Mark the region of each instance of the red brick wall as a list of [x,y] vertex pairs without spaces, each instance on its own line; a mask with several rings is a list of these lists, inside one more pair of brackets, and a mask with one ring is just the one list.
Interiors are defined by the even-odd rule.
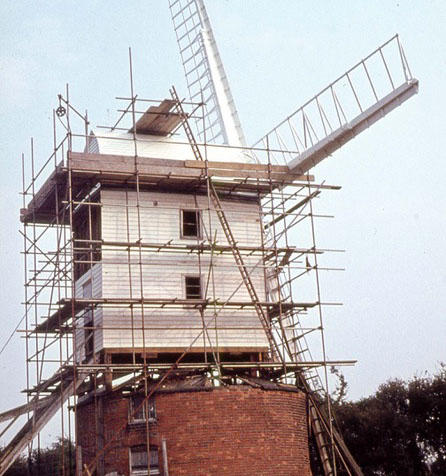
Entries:
[[[209,391],[156,394],[157,424],[151,424],[150,443],[158,446],[160,465],[162,464],[161,439],[166,438],[169,470],[169,476],[230,475],[257,475],[310,475],[307,429],[306,398],[304,394],[272,390],[267,391],[246,386],[233,386],[226,388],[215,388]],[[129,475],[129,447],[145,443],[145,429],[127,426],[128,410],[128,399],[117,395],[105,397],[103,407],[105,444],[113,441],[105,455],[105,472],[117,471],[124,475]],[[78,408],[78,443],[82,446],[83,463],[87,463],[95,456],[96,448],[95,404],[90,403]]]

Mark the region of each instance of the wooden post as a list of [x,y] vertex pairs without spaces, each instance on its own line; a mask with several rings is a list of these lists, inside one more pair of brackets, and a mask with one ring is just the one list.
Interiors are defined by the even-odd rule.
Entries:
[[[111,370],[105,370],[104,375],[104,379],[106,390],[112,390],[112,381],[113,379]],[[104,357],[104,363],[107,364],[111,364],[112,362],[112,358],[111,354],[105,352]]]
[[104,403],[103,401],[103,397],[99,397],[97,403],[97,427],[98,431],[97,438],[97,450],[100,455],[98,459],[97,468],[97,472],[98,476],[105,476],[105,460],[103,451],[104,447],[104,412],[103,407]]
[[166,438],[162,438],[162,449],[163,469],[163,476],[169,476],[168,469],[167,447],[167,445]]

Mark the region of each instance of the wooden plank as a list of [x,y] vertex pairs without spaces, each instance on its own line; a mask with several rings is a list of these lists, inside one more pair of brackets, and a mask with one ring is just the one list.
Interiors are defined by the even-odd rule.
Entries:
[[[215,162],[209,162],[210,176],[225,177],[250,178],[267,180],[271,177],[274,180],[297,181],[314,181],[314,176],[297,174],[290,172],[287,166],[271,166],[272,173],[270,174],[267,166],[260,164],[254,164]],[[84,170],[95,171],[103,173],[107,171],[114,172],[120,172],[135,173],[135,158],[131,156],[77,153],[72,152],[68,154],[71,160],[70,167],[73,170]],[[206,167],[203,163],[196,161],[182,161],[166,159],[146,158],[138,158],[137,164],[139,173],[146,173],[156,175],[162,175],[169,174],[185,176],[193,176],[200,177],[202,173],[194,170],[202,170]],[[190,169],[194,169],[193,173]]]
[[[140,117],[135,125],[136,133],[139,134],[151,135],[168,136],[181,122],[181,116],[175,113],[172,113],[172,110],[175,106],[175,101],[166,98],[159,106],[150,106],[145,113]],[[133,127],[129,130],[130,134],[134,131]]]
[[[269,171],[269,166],[264,164],[257,164],[238,162],[227,162],[209,161],[208,163],[209,167],[236,170],[244,170],[265,171]],[[205,168],[205,162],[194,160],[185,160],[183,164],[187,167],[196,168]],[[271,165],[271,170],[277,172],[289,173],[290,169],[286,166],[275,165]]]
[[[34,328],[33,332],[40,333],[52,332],[59,329],[59,322],[62,326],[70,318],[72,313],[71,300],[67,300],[71,302],[64,302],[65,300],[60,301],[63,303],[60,309],[55,312],[50,316]],[[77,299],[75,302],[75,314],[86,308],[88,306],[88,302],[79,302]]]
[[[224,306],[228,308],[241,308],[252,309],[256,304],[265,307],[274,308],[280,304],[289,308],[310,308],[316,306],[317,302],[286,302],[286,303],[263,301],[258,301],[255,303],[251,301],[228,301],[217,299],[188,299],[166,298],[158,298],[83,298],[75,299],[76,307],[83,309],[89,304],[109,306],[117,306],[121,305],[125,306],[132,305],[137,306],[143,304],[146,306],[192,306]],[[59,303],[70,307],[70,316],[71,314],[71,305],[72,299],[68,298],[63,298]]]
[[[95,161],[85,162],[74,162],[72,166],[73,171],[87,171],[98,175],[102,175],[108,173],[119,173],[131,176],[136,174],[136,169],[132,160],[126,164],[122,164],[110,162]],[[153,165],[149,163],[139,163],[137,169],[139,174],[143,174],[147,176],[159,177],[168,176],[191,178],[198,178],[204,175],[198,170],[175,167],[172,167]]]
[[303,181],[307,182],[308,178],[303,175],[278,173],[272,172],[272,173],[261,171],[252,171],[228,170],[209,168],[208,173],[210,177],[224,177],[243,178],[258,179],[267,181],[271,180],[274,182],[279,182],[284,183],[288,182],[291,183],[295,181]]
[[[206,191],[206,180],[199,178],[157,177],[145,174],[139,174],[139,180],[141,184],[149,185],[159,190],[170,189],[174,189],[185,193],[193,191]],[[258,194],[265,195],[270,192],[270,188],[268,184],[261,184],[250,182],[222,181],[213,180],[214,186],[219,189],[223,196],[236,197],[236,192],[247,192],[255,194],[253,198],[258,199]],[[111,186],[128,185],[136,185],[136,180],[134,174],[122,174],[109,172],[100,175],[96,172],[84,171],[74,171],[72,177],[83,178],[95,178],[103,184]],[[165,178],[161,185],[159,182],[162,178]],[[273,189],[278,188],[274,184]]]
[[265,230],[266,229],[272,226],[288,216],[295,211],[300,208],[307,204],[310,200],[314,198],[320,194],[320,191],[316,190],[316,191],[311,193],[308,197],[306,197],[293,206],[284,213],[281,214],[270,222],[264,225]]
[[[190,306],[190,308],[212,307],[214,305],[218,307],[224,306],[228,309],[238,308],[243,309],[253,309],[254,305],[253,301],[231,301],[227,302],[224,300],[191,300],[171,298],[161,298],[142,299],[136,298],[81,298],[75,299],[75,314],[90,305],[111,306],[127,306],[132,304],[136,306],[151,306],[155,308],[171,306],[175,308],[186,306]],[[72,311],[71,303],[72,299],[65,298],[60,301],[61,309],[45,320],[35,328],[33,332],[42,333],[50,332],[59,329],[59,321],[62,325],[71,317]],[[309,308],[314,307],[317,303],[309,302],[288,302],[284,303],[260,301],[258,304],[268,309],[275,315],[280,307],[284,310],[288,310],[296,308]]]
[[62,176],[63,172],[62,163],[59,163],[55,170],[51,173],[47,179],[36,192],[34,197],[28,204],[27,208],[21,209],[21,213],[20,220],[23,222],[30,221],[35,213],[35,222],[38,223],[42,222],[45,223],[49,221],[44,217],[42,218],[38,215],[50,215],[54,219],[56,212],[56,203],[55,199],[57,186],[59,193],[59,203],[64,196],[64,185]]
[[51,397],[51,401],[46,405],[35,412],[32,417],[28,420],[16,435],[2,451],[0,455],[0,474],[4,474],[26,447],[45,426],[60,409],[67,399],[75,394],[77,389],[86,378],[86,374],[78,374],[75,385],[73,381],[61,392],[57,392]]
[[[111,185],[119,185],[125,183],[132,184],[136,182],[135,171],[135,158],[131,156],[126,156],[99,154],[89,154],[70,152],[68,154],[73,173],[73,183],[84,183],[89,180]],[[184,161],[150,158],[138,158],[139,182],[162,189],[180,188],[184,191],[205,190],[206,186],[205,178],[202,174],[202,167],[186,167]],[[228,169],[211,170],[214,186],[224,193],[232,194],[236,197],[237,192],[254,192],[263,195],[270,192],[269,174],[265,171]],[[62,187],[66,187],[66,183],[68,176],[68,169],[58,167],[58,177],[56,182],[53,175],[37,193],[35,201],[31,202],[27,208],[22,210],[20,218],[22,222],[50,223],[55,220],[54,190],[56,185],[62,188],[59,196],[63,196]],[[299,186],[299,180],[314,180],[313,176],[303,176],[274,172],[272,176],[274,190],[277,186],[292,185]],[[319,188],[334,188],[323,185]],[[242,164],[241,166],[252,165],[256,164]]]
[[[193,251],[201,252],[206,251],[210,252],[213,250],[217,252],[230,252],[231,250],[228,245],[211,245],[203,241],[196,244],[170,243],[168,239],[165,243],[161,243],[140,241],[103,241],[102,246],[126,247],[145,248],[158,250],[159,249],[190,252]],[[284,247],[279,247],[264,258],[267,260],[275,256],[275,252],[280,253],[286,252],[305,253],[309,251],[308,248]],[[254,252],[262,253],[268,251],[272,251],[269,247],[242,245],[237,246],[241,251]],[[321,251],[317,251],[317,253],[322,253]]]
[[[81,157],[72,156],[70,167],[73,171],[87,171],[98,174],[111,173],[126,173],[130,175],[136,173],[135,161],[134,157],[128,156],[118,156],[94,154],[82,154]],[[138,173],[156,176],[191,177],[199,178],[204,176],[204,171],[202,167],[197,168],[185,167],[183,161],[173,161],[171,164],[169,160],[151,159],[139,159],[137,166]],[[297,180],[308,181],[308,177],[295,174],[260,171],[245,171],[237,168],[233,169],[216,169],[212,168],[208,170],[210,177],[225,177],[249,179],[271,180],[281,182],[292,182]]]
[[[256,368],[275,368],[283,370],[283,362],[278,361],[274,362],[258,361],[235,361],[237,362],[226,361],[219,364],[224,368],[233,369]],[[286,369],[313,368],[329,365],[340,366],[351,366],[357,364],[356,360],[317,361],[314,360],[306,362],[287,362]],[[131,370],[144,370],[144,363],[117,363],[110,365],[114,372],[124,373],[126,369]],[[176,364],[176,369],[195,369],[208,368],[216,364],[212,362],[187,362]],[[152,362],[146,364],[148,370],[167,369],[171,368],[172,363],[164,363]],[[96,364],[79,365],[79,368],[88,369],[97,369],[101,371],[109,366],[100,363]],[[229,352],[232,354],[240,354],[239,351]],[[141,375],[136,378],[142,380],[143,376]],[[98,390],[98,394],[103,393]],[[124,386],[128,384],[127,381]]]
[[[282,173],[288,177],[294,177],[293,180],[308,181],[314,181],[314,175],[294,173],[290,170],[288,166],[273,165],[269,166],[264,164],[255,164],[235,162],[223,162],[209,161],[207,165],[209,169],[213,172],[222,169],[245,171],[251,171],[264,172],[269,177],[269,171],[271,170],[273,176],[279,177],[279,174]],[[204,169],[206,164],[200,161],[198,161],[184,160],[185,167]]]
[[[239,346],[234,345],[228,346],[219,346],[219,352],[238,353],[264,352],[268,350],[268,345],[246,346],[246,343]],[[148,355],[147,348],[142,347],[128,348],[119,347],[113,348],[109,347],[104,350],[109,354],[119,354],[121,355],[126,354],[133,355],[133,352],[141,357],[144,354],[144,350]],[[150,353],[155,352],[159,354],[182,353],[189,345],[183,345],[185,346],[156,347],[150,348]],[[211,351],[210,347],[203,347],[202,343],[200,343],[195,346],[191,347],[188,353],[201,353],[206,352],[210,353]],[[263,332],[262,328],[259,326],[259,332]]]
[[0,413],[0,423],[4,422],[17,417],[25,413],[30,412],[34,410],[37,410],[49,404],[52,400],[52,396],[48,396],[41,398],[37,401],[33,400],[26,404],[19,406],[7,411]]
[[62,163],[59,163],[55,170],[51,173],[44,183],[41,185],[34,198],[29,202],[28,208],[38,207],[42,206],[42,204],[53,192],[55,186],[57,182],[57,176],[60,172],[62,168]]
[[[91,161],[98,160],[102,162],[113,161],[123,161],[123,163],[127,163],[130,159],[134,164],[134,156],[130,156],[109,154],[96,154],[88,153],[72,152],[68,152],[68,158],[74,160],[78,160]],[[184,167],[184,161],[182,160],[169,159],[151,158],[141,158],[141,157],[137,160],[143,161],[149,160],[151,164],[156,165],[165,166],[180,167]]]

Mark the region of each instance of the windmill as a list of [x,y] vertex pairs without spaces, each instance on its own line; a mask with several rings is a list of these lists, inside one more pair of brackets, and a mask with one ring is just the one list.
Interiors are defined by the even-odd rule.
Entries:
[[[322,344],[320,360],[312,357],[307,339],[319,333],[323,344],[322,308],[318,277],[321,251],[315,243],[313,199],[334,186],[316,183],[309,170],[418,91],[418,80],[413,79],[398,36],[391,38],[248,148],[203,0],[173,0],[169,3],[191,101],[181,100],[173,87],[170,97],[140,112],[136,106],[148,103],[132,91],[120,120],[107,131],[90,130],[88,118],[74,107],[67,92],[59,97],[58,115],[67,132],[60,144],[54,143],[54,170],[48,175],[48,163],[34,175],[25,190],[21,219],[24,224],[25,255],[35,263],[28,275],[26,310],[36,318],[26,329],[26,337],[34,346],[30,361],[36,361],[37,381],[27,386],[28,403],[0,415],[0,420],[13,422],[23,414],[31,415],[0,455],[0,475],[5,471],[58,411],[70,404],[76,411],[76,474],[194,474],[208,469],[219,475],[228,464],[229,475],[249,466],[259,475],[274,457],[278,468],[290,443],[294,466],[287,470],[309,473],[308,447],[291,443],[308,436],[295,422],[305,428],[307,402],[311,431],[325,475],[335,474],[339,465],[352,474],[362,474],[334,426],[330,407],[323,409],[325,379],[328,365],[349,363],[328,361]],[[227,431],[238,436],[239,445],[262,445],[264,455],[244,460],[233,461],[238,449],[227,445]],[[311,274],[316,278],[316,299],[304,302],[292,296],[296,281]],[[258,439],[266,420],[252,417],[254,407],[260,413],[283,416],[293,429],[283,432],[287,424],[268,426],[271,444]],[[220,463],[192,442],[207,443],[206,422],[219,434]],[[60,344],[59,367],[48,379],[42,375],[50,339]],[[309,224],[309,244],[299,248],[290,244],[288,231],[305,219]],[[35,227],[55,231],[55,246],[46,252]],[[215,420],[233,412],[236,403],[238,419]],[[195,416],[203,426],[189,437]],[[81,134],[74,132],[76,118],[85,127]],[[307,314],[315,313],[317,323],[309,326]],[[207,462],[202,463],[188,459],[189,452]],[[183,128],[187,141],[177,139],[179,128]],[[82,152],[75,152],[78,139],[84,140]],[[122,118],[130,117],[130,126],[123,127]],[[47,313],[41,321],[39,312],[46,305]],[[325,374],[321,379],[316,370],[319,366]],[[51,276],[40,285],[44,272]]]

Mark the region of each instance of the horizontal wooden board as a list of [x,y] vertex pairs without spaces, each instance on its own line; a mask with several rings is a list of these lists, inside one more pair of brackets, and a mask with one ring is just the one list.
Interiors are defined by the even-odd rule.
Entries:
[[[100,173],[112,172],[134,174],[137,169],[139,173],[157,176],[171,175],[181,177],[199,177],[203,175],[204,164],[196,161],[181,161],[140,157],[136,159],[131,156],[108,155],[104,154],[92,154],[69,152],[70,163],[69,165],[72,170],[81,170]],[[307,181],[309,177],[290,173],[287,167],[274,168],[272,172],[268,172],[268,167],[256,164],[209,162],[210,167],[208,175],[215,177],[249,178],[267,180],[291,182],[296,180]],[[223,164],[218,166],[215,164]]]

